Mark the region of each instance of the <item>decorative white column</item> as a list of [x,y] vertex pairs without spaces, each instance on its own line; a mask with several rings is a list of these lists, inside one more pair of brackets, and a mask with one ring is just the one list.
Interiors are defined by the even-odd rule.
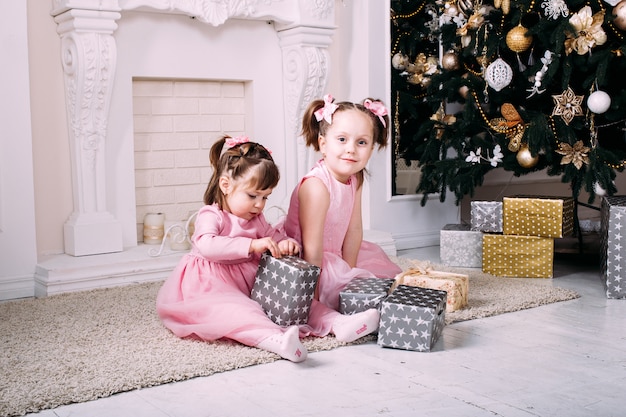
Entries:
[[76,256],[89,255],[123,251],[121,224],[107,211],[106,184],[105,144],[110,98],[115,74],[116,46],[112,34],[117,27],[116,20],[121,17],[116,1],[65,0],[56,2],[53,14],[61,40],[61,56],[65,77],[66,102],[71,153],[74,210],[64,226],[65,253]]
[[322,97],[325,92],[328,76],[329,58],[328,47],[332,41],[333,28],[326,28],[301,26],[278,31],[279,39],[283,57],[283,86],[286,144],[297,143],[295,159],[296,165],[295,174],[288,178],[293,183],[287,185],[289,189],[295,187],[297,180],[306,174],[311,166],[312,157],[300,133],[302,116],[307,106],[312,100]]

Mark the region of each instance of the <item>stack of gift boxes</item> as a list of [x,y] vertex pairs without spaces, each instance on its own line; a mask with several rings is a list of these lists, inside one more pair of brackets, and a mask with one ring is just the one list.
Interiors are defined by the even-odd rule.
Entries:
[[440,255],[442,263],[449,266],[468,267],[481,267],[483,272],[502,277],[551,278],[553,273],[554,239],[572,235],[574,222],[574,200],[570,197],[515,196],[503,198],[503,202],[489,201],[471,201],[471,225],[447,225],[441,230]]
[[[445,311],[454,311],[467,305],[468,287],[468,275],[435,271],[428,265],[417,265],[394,278],[354,278],[339,294],[339,311],[343,314],[354,314],[372,308],[379,308],[381,316],[379,326],[377,343],[381,346],[416,351],[431,351],[440,336],[445,325]],[[250,296],[261,305],[268,317],[281,326],[306,323],[320,269],[297,257],[287,256],[277,259],[268,254],[264,254],[261,259],[252,291]]]

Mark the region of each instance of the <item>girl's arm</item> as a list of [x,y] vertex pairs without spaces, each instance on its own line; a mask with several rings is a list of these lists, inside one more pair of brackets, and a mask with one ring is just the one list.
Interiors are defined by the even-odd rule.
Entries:
[[330,204],[330,195],[325,185],[318,178],[307,178],[301,185],[298,192],[299,204],[299,217],[302,236],[303,254],[303,258],[308,262],[322,268],[323,250],[323,243],[324,225],[328,208]]
[[352,212],[350,221],[346,235],[344,239],[342,250],[343,259],[353,268],[356,267],[357,259],[363,238],[363,234],[361,206],[362,187],[360,185],[356,192],[354,206]]
[[205,206],[198,214],[195,224],[195,232],[192,238],[195,246],[200,254],[209,261],[218,262],[245,260],[249,258],[249,252],[252,239],[248,237],[239,236],[230,236],[228,232],[224,233],[224,219],[218,208],[211,206]]

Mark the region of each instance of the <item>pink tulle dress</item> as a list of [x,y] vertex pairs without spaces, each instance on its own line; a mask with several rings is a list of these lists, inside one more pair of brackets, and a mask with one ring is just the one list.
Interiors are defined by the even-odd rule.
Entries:
[[332,321],[338,315],[339,293],[354,277],[367,277],[392,278],[402,271],[400,267],[393,263],[379,246],[371,242],[363,241],[358,255],[356,268],[351,268],[347,262],[342,258],[342,247],[344,238],[347,232],[357,191],[357,180],[355,175],[345,184],[336,180],[327,169],[323,160],[320,160],[308,174],[304,176],[292,194],[288,213],[284,223],[285,230],[288,235],[302,244],[302,240],[299,217],[299,204],[298,193],[300,185],[309,178],[319,178],[327,187],[331,197],[324,226],[324,247],[322,271],[318,282],[319,292],[319,302],[314,302],[311,308],[308,326],[301,326],[301,334],[309,334],[323,337],[331,331]]
[[193,337],[209,341],[225,338],[232,339],[249,346],[254,346],[267,337],[284,330],[269,319],[259,304],[250,297],[260,258],[257,254],[248,255],[251,239],[271,237],[278,242],[287,237],[282,229],[270,226],[262,214],[248,221],[221,210],[215,204],[202,207],[197,216],[191,251],[183,257],[160,289],[156,301],[157,311],[164,325],[179,337]]

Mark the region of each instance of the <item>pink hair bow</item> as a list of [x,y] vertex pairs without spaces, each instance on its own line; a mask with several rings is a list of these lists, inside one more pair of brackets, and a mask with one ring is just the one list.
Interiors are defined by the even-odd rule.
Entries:
[[226,138],[225,143],[227,149],[229,149],[235,146],[245,143],[249,142],[249,138],[246,136],[236,136],[238,137],[230,138]]
[[387,108],[379,101],[373,101],[369,99],[366,99],[363,104],[365,108],[366,108],[379,118],[384,127],[386,127],[386,123],[383,116],[386,116],[388,113]]
[[314,112],[317,121],[319,122],[323,119],[327,121],[330,125],[332,122],[332,115],[338,107],[338,105],[333,103],[333,98],[330,94],[324,95],[324,101],[325,103],[323,107]]

